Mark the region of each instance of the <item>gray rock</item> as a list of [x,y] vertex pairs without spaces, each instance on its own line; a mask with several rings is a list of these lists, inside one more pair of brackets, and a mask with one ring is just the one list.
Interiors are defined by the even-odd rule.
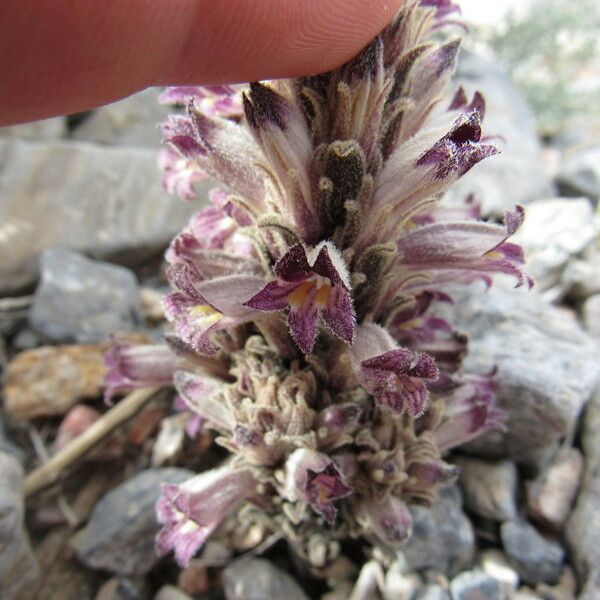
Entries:
[[295,580],[286,573],[265,559],[244,558],[233,561],[224,569],[223,574],[225,596],[227,600],[262,600],[279,598],[287,600],[308,600],[307,596]]
[[563,272],[561,278],[561,287],[571,296],[577,299],[585,299],[593,295],[600,294],[600,252],[597,247],[597,243],[591,245],[586,251],[583,258],[570,261]]
[[473,528],[471,523],[462,510],[460,494],[456,488],[451,488],[441,492],[438,498],[431,508],[417,507],[410,508],[413,519],[413,533],[409,540],[400,550],[411,569],[416,570],[431,568],[453,575],[470,564],[473,558],[475,545],[475,538]]
[[505,600],[506,597],[499,582],[495,579],[479,571],[466,571],[455,577],[450,584],[450,588],[452,600]]
[[583,458],[581,452],[575,448],[568,447],[561,450],[553,462],[540,473],[537,478],[526,483],[526,502],[528,517],[557,532],[561,531],[565,522],[568,517],[579,486],[583,468]]
[[16,600],[21,597],[21,593],[31,586],[39,576],[39,566],[31,548],[28,536],[24,528],[24,507],[21,489],[23,477],[22,467],[14,456],[0,452],[0,570],[1,594],[2,600]]
[[172,108],[158,104],[158,95],[162,90],[158,88],[150,88],[137,93],[120,101],[102,107],[96,110],[77,127],[72,134],[73,138],[79,140],[116,145],[145,146],[158,148],[161,142],[161,134],[157,127],[158,123],[166,119]]
[[450,600],[450,596],[446,590],[439,586],[434,584],[429,584],[424,587],[413,596],[411,600]]
[[582,309],[582,314],[584,325],[588,332],[596,339],[600,342],[600,294],[589,297],[584,303]]
[[543,582],[554,584],[559,580],[563,567],[565,551],[559,544],[540,535],[535,528],[525,521],[516,520],[502,524],[501,529],[501,538],[506,554],[514,565],[523,582],[533,585]]
[[78,558],[89,567],[128,576],[141,576],[150,571],[159,560],[154,547],[154,538],[159,528],[156,518],[155,505],[160,493],[161,483],[180,483],[192,476],[192,472],[182,469],[166,468],[143,471],[111,491],[98,502],[93,511],[86,527],[75,536],[73,543]]
[[563,163],[556,178],[558,186],[562,194],[569,196],[576,196],[583,195],[597,202],[600,198],[600,146],[596,146],[579,151],[574,154]]
[[501,216],[505,210],[512,209],[515,203],[524,203],[553,195],[553,186],[545,174],[540,156],[541,149],[535,127],[535,118],[524,96],[496,61],[463,50],[460,56],[455,79],[456,86],[463,85],[469,96],[477,89],[485,95],[487,107],[484,125],[485,134],[503,136],[499,142],[503,153],[485,160],[457,182],[450,195],[450,201],[462,201],[468,193],[474,193],[481,202],[484,214]]
[[138,321],[137,313],[138,299],[136,276],[127,268],[89,259],[71,250],[57,248],[44,251],[41,258],[41,280],[36,290],[29,316],[31,327],[54,341],[96,342],[105,340],[110,333],[135,329]]
[[[2,228],[0,239],[0,294],[10,294],[34,282],[38,271],[38,256],[44,249],[58,245],[78,249],[97,258],[108,258],[133,266],[163,249],[199,207],[201,203],[184,203],[167,195],[162,188],[156,162],[157,158],[155,149],[120,147],[97,147],[86,143],[63,141],[33,143],[26,141],[0,138],[0,221]],[[199,183],[199,198],[204,198],[212,183]]]
[[[527,205],[525,222],[512,238],[511,241],[523,247],[527,261],[527,272],[535,281],[537,291],[549,290],[559,284],[562,274],[570,259],[583,252],[594,240],[597,234],[593,221],[593,207],[587,198],[552,198],[550,199],[538,200]],[[561,286],[553,295],[562,293]]]
[[591,396],[600,377],[600,364],[597,359],[598,346],[566,310],[554,307],[546,302],[533,290],[514,290],[499,278],[486,294],[479,284],[453,293],[456,305],[439,310],[457,327],[470,335],[470,351],[465,363],[466,371],[489,372],[495,365],[498,370],[499,391],[498,396],[499,403],[508,413],[507,431],[488,433],[467,446],[468,450],[488,457],[507,458],[524,465],[542,466],[551,460],[563,438],[573,433],[579,413]]
[[453,462],[460,467],[460,483],[463,491],[466,507],[479,516],[497,521],[502,521],[514,519],[517,513],[516,500],[518,481],[517,471],[514,463],[510,461],[491,462],[474,458],[462,457],[457,457]]
[[62,138],[67,135],[67,119],[64,117],[53,118],[22,124],[4,127],[0,127],[0,137],[4,137],[31,140],[49,140]]
[[600,543],[600,505],[599,501],[600,495],[600,392],[598,389],[592,401],[588,404],[583,421],[581,436],[585,465],[583,482],[573,511],[567,523],[565,530],[567,542],[570,549],[574,565],[582,580],[587,580],[595,574],[600,582]]

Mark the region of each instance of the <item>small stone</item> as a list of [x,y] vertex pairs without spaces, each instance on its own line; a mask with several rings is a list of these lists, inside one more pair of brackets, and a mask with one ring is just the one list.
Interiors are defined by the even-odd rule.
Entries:
[[544,582],[553,584],[559,580],[562,571],[565,554],[564,549],[557,543],[545,538],[538,533],[534,527],[524,521],[512,521],[504,523],[501,527],[501,537],[505,552],[517,570],[521,578],[525,583],[533,585]]
[[400,550],[411,569],[418,570],[429,568],[434,568],[445,573],[452,575],[471,564],[474,555],[475,539],[473,528],[471,523],[462,510],[460,494],[456,488],[449,488],[441,492],[431,508],[417,507],[410,508],[413,519],[413,533],[409,540]]
[[487,293],[482,293],[481,287],[476,285],[463,290],[451,290],[456,304],[438,311],[439,315],[445,315],[454,326],[469,335],[469,353],[465,362],[465,371],[483,373],[497,366],[497,379],[499,383],[498,404],[509,413],[506,430],[487,433],[460,450],[482,456],[514,460],[517,464],[540,467],[552,460],[564,438],[574,434],[582,408],[590,398],[600,379],[600,366],[597,343],[582,329],[575,318],[545,301],[533,290],[516,290],[499,278]]
[[511,597],[510,600],[543,600],[541,597],[529,590],[525,589],[516,591]]
[[596,146],[578,152],[566,160],[562,165],[556,179],[560,190],[564,194],[568,196],[576,196],[583,195],[597,202],[600,198],[600,147]]
[[17,333],[13,338],[12,343],[15,349],[19,351],[29,350],[34,348],[40,346],[42,342],[40,337],[37,333],[26,327]]
[[186,436],[186,425],[190,415],[184,413],[180,413],[163,419],[160,424],[160,429],[152,450],[152,467],[158,467],[167,464],[173,464],[177,457],[181,455]]
[[135,275],[126,268],[89,259],[73,251],[59,248],[45,250],[41,259],[41,280],[36,290],[29,317],[30,323],[36,330],[55,341],[97,342],[105,340],[112,332],[134,330],[138,324],[137,309],[137,283]]
[[565,528],[565,535],[571,554],[572,560],[581,581],[598,580],[600,589],[600,543],[600,504],[598,500],[600,495],[600,388],[587,406],[583,420],[581,436],[581,441],[585,464],[583,482],[574,508]]
[[23,592],[32,586],[39,575],[39,566],[31,548],[28,536],[23,524],[24,514],[24,505],[21,489],[23,478],[23,470],[17,459],[13,456],[0,452],[0,570],[1,594],[2,600],[18,600]]
[[496,462],[492,462],[468,457],[458,457],[453,461],[460,469],[459,481],[463,490],[466,507],[479,516],[497,521],[502,521],[514,519],[517,513],[516,502],[516,496],[518,481],[517,471],[514,463],[508,460]]
[[222,541],[217,539],[209,538],[202,548],[201,559],[202,564],[206,567],[223,567],[231,560],[232,554],[232,550],[227,544]]
[[505,600],[505,595],[499,581],[480,571],[467,571],[460,574],[453,579],[450,584],[450,588],[452,600]]
[[433,584],[428,584],[420,590],[413,596],[411,600],[450,600],[450,596],[448,592],[443,588],[437,585]]
[[405,573],[403,562],[397,560],[392,563],[385,574],[384,589],[384,598],[413,598],[414,594],[422,587],[423,583],[422,579],[415,573]]
[[192,597],[187,594],[178,588],[172,585],[166,585],[161,587],[154,597],[154,600],[193,600]]
[[505,593],[508,595],[512,594],[517,588],[519,584],[519,575],[510,564],[505,554],[498,550],[494,549],[490,549],[482,552],[480,559],[480,564],[483,571],[487,574],[500,582]]
[[600,294],[597,294],[590,297],[583,303],[582,314],[584,325],[587,330],[596,340],[600,342]]
[[289,575],[275,566],[268,560],[251,558],[236,559],[224,569],[223,574],[225,596],[227,600],[262,600],[279,598],[287,600],[308,600],[307,596],[295,580]]
[[178,587],[184,592],[193,596],[201,595],[207,592],[209,588],[209,579],[206,566],[202,560],[197,559],[193,559],[186,568],[180,571],[177,580]]
[[149,591],[148,584],[142,579],[137,580],[123,577],[113,577],[104,583],[98,591],[94,600],[147,600]]
[[526,494],[527,512],[530,518],[550,528],[556,532],[560,532],[569,514],[579,486],[583,468],[583,458],[579,450],[570,447],[561,450],[552,463],[535,479],[526,483]]
[[191,472],[183,469],[165,468],[142,471],[110,492],[100,500],[92,512],[87,526],[76,535],[72,543],[79,559],[89,567],[128,576],[141,576],[150,571],[159,560],[154,547],[154,539],[159,529],[155,512],[155,504],[159,496],[161,483],[180,483],[192,476]]
[[28,419],[39,417],[65,414],[75,403],[86,398],[98,398],[102,393],[102,381],[105,371],[102,347],[97,345],[74,345],[72,346],[47,346],[23,352],[13,359],[6,370],[4,392],[5,402],[4,407],[7,413],[17,418]]
[[526,206],[526,217],[524,223],[512,237],[511,242],[521,245],[525,253],[527,273],[535,280],[537,292],[548,290],[559,283],[563,271],[570,259],[584,251],[595,239],[597,231],[593,221],[593,207],[587,198],[552,198],[534,201]]

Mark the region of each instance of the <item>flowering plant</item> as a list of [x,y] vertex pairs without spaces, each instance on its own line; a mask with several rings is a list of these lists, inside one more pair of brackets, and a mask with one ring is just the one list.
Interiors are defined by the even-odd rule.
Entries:
[[479,161],[499,151],[481,132],[486,103],[478,92],[470,102],[462,89],[443,104],[459,47],[458,41],[436,42],[432,33],[448,24],[457,7],[448,0],[407,0],[392,24],[347,65],[323,75],[237,87],[173,88],[165,92],[163,101],[186,106],[185,114],[174,114],[161,126],[167,147],[161,158],[165,187],[186,199],[194,196],[194,183],[210,175],[224,184],[210,194],[209,203],[172,242],[166,256],[172,292],[164,299],[165,312],[175,331],[167,346],[117,347],[111,354],[107,393],[173,381],[180,400],[218,435],[215,442],[231,452],[224,464],[181,485],[166,485],[156,508],[162,527],[156,543],[161,554],[173,550],[180,564],[186,564],[217,526],[229,515],[243,507],[246,519],[259,521],[283,533],[299,553],[318,566],[335,557],[341,538],[363,536],[390,547],[406,540],[411,532],[410,504],[431,504],[437,489],[455,480],[456,468],[442,459],[446,452],[502,424],[504,415],[494,404],[494,376],[464,374],[460,367],[468,340],[432,311],[436,304],[452,302],[443,287],[481,279],[490,285],[492,273],[514,276],[517,285],[530,282],[521,269],[523,258],[520,248],[506,241],[523,220],[522,208],[506,214],[504,226],[482,222],[475,202],[468,198],[463,207],[445,207],[438,202],[448,188]]

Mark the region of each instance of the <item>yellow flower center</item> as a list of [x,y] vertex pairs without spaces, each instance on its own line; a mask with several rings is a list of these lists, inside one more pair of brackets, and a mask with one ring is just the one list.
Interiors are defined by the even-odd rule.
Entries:
[[204,326],[209,327],[220,320],[223,315],[218,311],[208,305],[198,305],[191,308],[190,311],[190,316],[202,322]]
[[292,310],[296,310],[302,306],[313,289],[317,289],[314,297],[314,301],[320,309],[324,308],[327,304],[332,287],[329,279],[319,276],[304,282],[288,295],[288,302]]

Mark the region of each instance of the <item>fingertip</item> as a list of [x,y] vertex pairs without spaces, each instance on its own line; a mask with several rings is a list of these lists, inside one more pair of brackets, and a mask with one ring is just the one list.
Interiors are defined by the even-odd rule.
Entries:
[[236,82],[314,74],[335,68],[355,55],[390,22],[404,0],[299,0],[284,3],[280,0],[264,0],[260,2],[233,2],[199,7],[194,20],[190,21],[185,43],[181,46],[177,59],[169,61],[155,83],[213,83]]

